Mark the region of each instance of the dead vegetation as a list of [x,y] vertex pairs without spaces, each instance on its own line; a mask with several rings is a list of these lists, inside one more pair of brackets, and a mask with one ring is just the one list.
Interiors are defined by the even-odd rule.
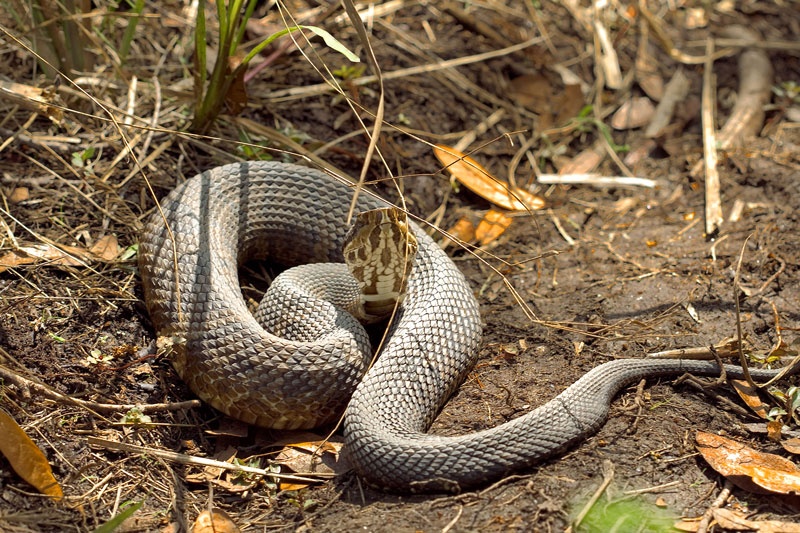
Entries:
[[[342,464],[337,437],[319,449],[322,433],[285,436],[242,426],[199,404],[159,353],[137,284],[136,243],[142,221],[174,185],[205,169],[239,159],[299,160],[357,179],[367,158],[366,179],[396,200],[396,182],[411,212],[466,242],[479,258],[449,246],[479,296],[486,332],[480,363],[436,422],[435,432],[457,434],[500,423],[548,400],[593,366],[615,357],[697,348],[721,355],[736,335],[736,298],[751,360],[793,355],[798,315],[800,140],[800,14],[786,2],[657,3],[489,2],[392,2],[358,5],[377,64],[352,64],[309,32],[275,40],[235,82],[221,117],[202,135],[188,133],[195,117],[197,64],[194,51],[195,4],[171,1],[124,9],[100,2],[70,18],[55,10],[30,23],[22,2],[11,1],[1,18],[0,106],[0,404],[43,451],[65,495],[60,503],[38,493],[0,459],[0,529],[11,531],[90,531],[142,501],[119,530],[189,530],[203,509],[222,509],[243,530],[563,530],[586,507],[584,531],[610,530],[602,515],[628,529],[658,530],[681,519],[691,532],[745,518],[752,529],[798,520],[796,496],[761,496],[729,483],[697,457],[694,432],[720,433],[761,450],[777,452],[781,433],[765,417],[785,423],[783,443],[796,429],[795,392],[784,382],[775,394],[749,397],[764,410],[745,406],[730,386],[695,388],[649,383],[622,394],[601,433],[565,455],[477,492],[440,498],[388,495],[365,486]],[[364,43],[339,5],[301,1],[258,5],[245,33],[246,48],[293,23],[321,26],[365,60]],[[497,179],[544,201],[545,209],[508,213],[455,183],[434,155],[434,144],[466,152]],[[258,301],[267,272],[259,267],[247,274],[244,297]],[[208,73],[213,70],[218,19],[207,5]],[[739,294],[732,296],[740,254]],[[62,39],[48,54],[48,37]],[[378,131],[371,158],[369,134]],[[374,126],[382,101],[383,122]],[[309,459],[319,453],[324,469]]]

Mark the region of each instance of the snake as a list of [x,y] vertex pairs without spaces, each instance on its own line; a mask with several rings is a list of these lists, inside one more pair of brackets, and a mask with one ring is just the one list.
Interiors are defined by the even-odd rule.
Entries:
[[[239,162],[211,169],[181,183],[161,201],[160,210],[149,217],[140,236],[139,263],[145,300],[156,334],[169,346],[172,366],[197,396],[221,412],[250,424],[281,429],[309,428],[335,423],[343,413],[344,452],[357,473],[370,484],[390,492],[456,492],[480,486],[543,461],[585,440],[605,423],[612,400],[622,388],[641,379],[683,374],[719,376],[721,366],[711,361],[626,358],[609,361],[593,368],[547,403],[499,425],[463,435],[446,436],[428,433],[435,418],[475,365],[480,351],[482,320],[473,289],[451,259],[417,223],[407,222],[418,250],[411,266],[406,265],[407,284],[374,363],[367,332],[337,301],[358,288],[343,266],[343,245],[352,231],[347,222],[353,195],[352,186],[317,169],[281,162]],[[250,312],[239,285],[238,267],[252,259],[264,259],[281,266],[307,265],[295,278],[311,286],[311,292],[332,296],[332,303],[293,290],[292,280],[276,289],[287,308],[278,313],[268,309],[255,314],[281,314],[271,332]],[[282,334],[288,318],[310,317],[319,327],[319,334],[308,338]],[[383,209],[391,204],[374,195],[362,193],[355,203],[356,211]],[[750,370],[753,379],[770,379],[778,370]],[[743,368],[724,364],[728,378],[743,378]]]

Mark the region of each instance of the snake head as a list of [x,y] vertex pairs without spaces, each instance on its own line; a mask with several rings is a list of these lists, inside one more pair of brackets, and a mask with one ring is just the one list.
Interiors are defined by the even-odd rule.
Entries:
[[417,240],[408,223],[407,216],[402,210],[392,207],[360,212],[344,240],[343,255],[350,271],[359,284],[364,316],[358,317],[366,322],[376,322],[386,318],[405,297],[407,286],[418,248]]

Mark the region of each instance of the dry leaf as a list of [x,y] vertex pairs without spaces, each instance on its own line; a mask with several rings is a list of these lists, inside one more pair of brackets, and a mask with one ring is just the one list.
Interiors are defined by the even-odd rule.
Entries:
[[[470,243],[475,239],[475,226],[468,218],[463,217],[453,226],[447,230],[447,233],[453,237],[463,242]],[[453,244],[457,245],[459,243],[448,237],[445,237],[441,246],[444,249]]]
[[[580,85],[574,84],[564,86],[564,90],[555,98],[554,105],[558,112],[554,120],[555,126],[560,126],[566,123],[571,119],[578,115],[585,104],[585,100]],[[544,126],[539,127],[544,128]]]
[[578,114],[585,104],[585,100],[579,84],[572,83],[568,84],[563,84],[557,81],[551,82],[547,77],[537,74],[519,76],[510,81],[508,88],[508,95],[515,103],[532,111],[539,115],[538,128],[544,130],[554,126],[562,125]]
[[0,408],[0,435],[4,436],[0,440],[0,453],[5,456],[14,471],[23,479],[42,493],[53,497],[57,501],[62,499],[63,495],[62,489],[54,477],[47,458],[8,413]]
[[789,438],[791,439],[782,440],[781,444],[785,450],[793,454],[800,454],[800,438]]
[[552,101],[557,92],[547,78],[538,74],[529,74],[516,77],[509,82],[508,93],[517,105],[525,107],[538,114],[550,114],[552,109]]
[[28,187],[16,187],[11,193],[8,198],[9,202],[16,204],[28,200],[30,195]]
[[[322,473],[340,475],[352,470],[350,463],[339,453],[342,446],[341,442],[318,441],[289,444],[280,451],[273,463],[287,467],[292,471],[300,474],[313,473]],[[297,490],[307,487],[310,483],[288,480],[280,482],[280,490]]]
[[750,476],[757,485],[772,492],[783,494],[800,494],[800,471],[796,470],[796,466],[790,462],[790,463],[795,470],[790,471],[774,468],[743,464],[739,466],[740,471],[746,475]]
[[40,244],[21,247],[0,257],[0,273],[8,269],[30,264],[45,262],[53,264],[75,266],[86,266],[86,263],[81,260],[80,255],[85,254],[85,250],[67,246],[62,246],[59,248],[46,244]]
[[[201,483],[205,484],[210,483],[229,492],[236,493],[241,493],[252,489],[257,483],[256,479],[241,472],[229,470],[214,466],[205,466],[201,472],[191,473],[186,476],[187,481],[191,483]],[[223,462],[234,464],[238,450],[232,446],[227,446],[213,453],[212,459]],[[220,438],[217,443],[221,442]]]
[[[297,443],[312,442],[321,442],[326,440],[325,435],[311,431],[301,430],[283,430],[281,431],[267,430],[258,433],[256,441],[259,446],[280,448]],[[334,435],[329,441],[336,443],[340,443],[344,441],[339,437]]]
[[[228,109],[228,113],[235,117],[246,107],[248,100],[246,85],[244,79],[247,69],[246,67],[241,69],[233,79],[225,98],[225,103]],[[239,65],[243,58],[239,57],[230,57],[228,61],[228,70],[227,75],[231,75]]]
[[602,142],[597,141],[591,147],[581,152],[566,163],[560,166],[558,174],[562,176],[573,174],[586,174],[596,169],[606,156],[606,151]]
[[767,430],[767,435],[769,439],[775,442],[780,442],[782,438],[783,423],[779,420],[773,420],[767,422],[766,426]]
[[639,49],[636,60],[636,78],[637,82],[646,95],[655,101],[660,101],[664,94],[665,88],[663,79],[659,73],[656,62],[650,54],[646,45]]
[[698,531],[698,527],[700,522],[700,517],[695,519],[685,519],[675,523],[673,526],[676,530],[688,532],[690,533]]
[[239,533],[240,530],[228,515],[222,510],[215,509],[210,512],[207,510],[199,514],[192,528],[192,533]]
[[720,527],[731,530],[752,530],[764,533],[800,533],[800,524],[786,522],[773,520],[761,521],[748,520],[744,513],[739,512],[728,509],[715,508],[712,510],[714,518]]
[[91,250],[73,246],[44,244],[35,244],[23,246],[0,257],[0,274],[8,269],[28,265],[42,263],[71,266],[79,266],[86,267],[90,263],[96,261],[114,261],[120,253],[115,235],[110,235],[102,238],[95,243]]
[[0,97],[30,110],[44,115],[51,119],[55,124],[61,124],[63,117],[63,112],[58,106],[53,106],[57,93],[54,87],[48,87],[44,89],[18,83],[0,80]]
[[780,456],[757,451],[741,443],[716,435],[698,431],[696,441],[698,450],[711,467],[742,489],[761,494],[796,492],[800,493],[800,473],[794,463]]
[[748,382],[743,380],[732,380],[731,382],[735,390],[746,404],[750,407],[753,412],[763,419],[766,419],[768,412],[766,408],[758,395],[757,390],[750,386]]
[[434,148],[435,155],[453,176],[462,184],[477,194],[489,201],[507,209],[523,211],[539,209],[544,206],[544,200],[522,189],[511,190],[508,185],[496,179],[474,160],[453,148],[437,144]]
[[343,446],[342,442],[334,442],[323,440],[324,441],[303,442],[287,444],[287,447],[295,448],[307,452],[314,454],[329,453],[338,454]]
[[611,121],[611,126],[618,130],[638,128],[647,125],[650,121],[653,115],[655,108],[649,98],[645,97],[638,97],[627,101],[613,114]]
[[514,219],[500,212],[491,210],[486,213],[484,217],[480,222],[475,232],[475,235],[480,245],[485,245],[491,242],[501,235],[510,225]]
[[119,248],[117,238],[113,235],[106,235],[95,242],[93,246],[90,248],[89,252],[98,259],[105,261],[111,261],[117,258],[119,254]]

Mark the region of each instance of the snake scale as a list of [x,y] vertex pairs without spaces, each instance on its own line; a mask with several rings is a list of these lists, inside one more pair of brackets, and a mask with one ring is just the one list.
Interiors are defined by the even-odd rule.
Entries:
[[[161,204],[170,232],[157,212],[147,222],[140,241],[140,266],[146,302],[158,335],[173,339],[172,365],[199,397],[219,410],[248,423],[277,428],[311,427],[335,421],[344,409],[345,450],[358,473],[373,484],[392,491],[458,491],[484,483],[547,458],[585,439],[605,422],[611,400],[622,387],[644,377],[668,376],[686,372],[702,375],[719,375],[716,363],[696,361],[620,359],[596,367],[550,401],[527,414],[495,427],[460,436],[447,437],[426,434],[436,415],[476,362],[482,327],[477,303],[463,275],[432,239],[412,223],[419,249],[408,283],[407,294],[375,364],[367,370],[372,355],[363,351],[364,332],[347,332],[353,319],[332,306],[325,309],[335,325],[318,340],[287,340],[265,331],[248,310],[239,287],[237,267],[248,258],[266,258],[283,265],[342,261],[342,243],[348,230],[344,222],[351,199],[351,189],[317,170],[284,163],[258,162],[233,164],[212,169],[180,184]],[[357,206],[362,211],[388,205],[362,193]],[[323,305],[295,298],[299,317],[308,306]],[[752,370],[755,379],[771,378],[776,371]],[[741,378],[740,367],[725,366],[729,377]]]

